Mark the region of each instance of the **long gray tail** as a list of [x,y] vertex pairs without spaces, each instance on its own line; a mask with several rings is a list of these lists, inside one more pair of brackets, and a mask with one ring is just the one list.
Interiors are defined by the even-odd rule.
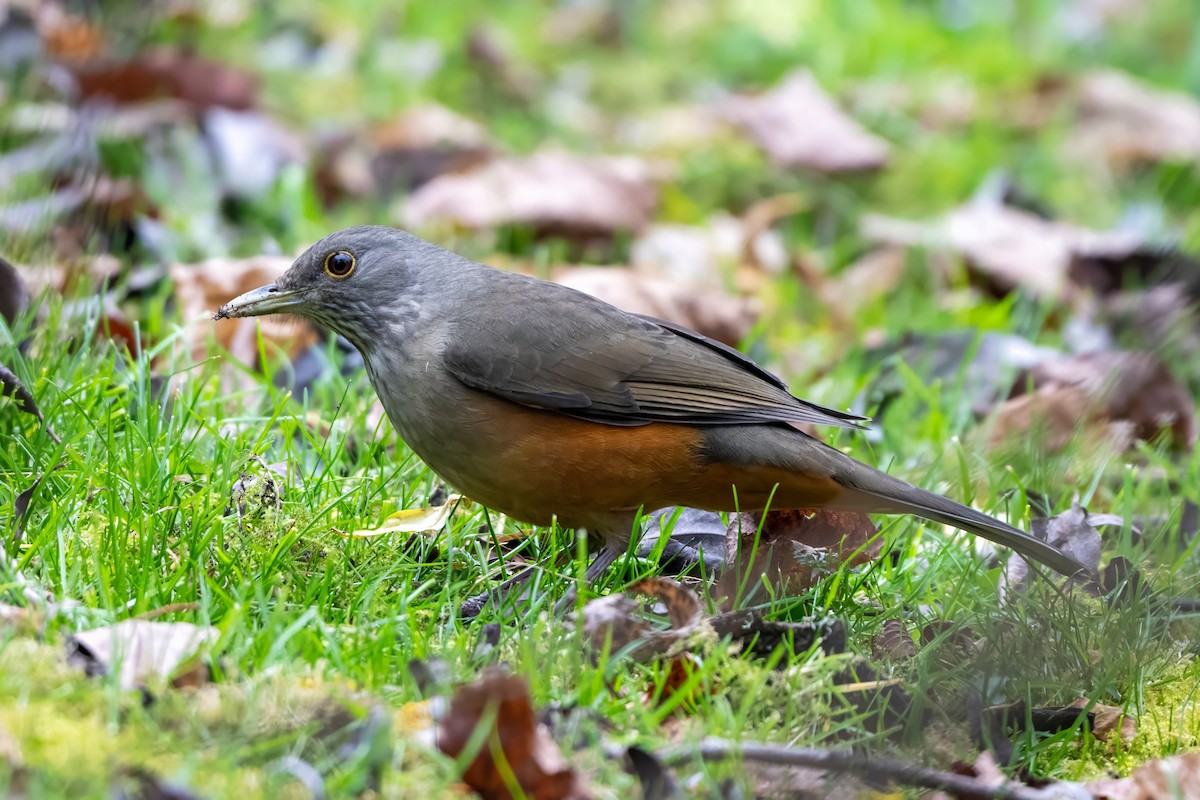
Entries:
[[[1092,577],[1090,568],[1080,563],[1057,548],[1018,529],[971,508],[944,497],[911,485],[901,480],[856,462],[851,462],[854,467],[841,470],[837,480],[858,498],[846,498],[852,502],[856,499],[867,502],[853,503],[859,507],[865,507],[882,513],[910,513],[932,521],[940,522],[977,535],[1010,549],[1029,560],[1043,564],[1060,573],[1070,576],[1082,574]],[[876,502],[873,509],[870,504],[872,497]]]
[[712,460],[736,464],[769,464],[793,470],[800,476],[817,474],[831,476],[844,490],[831,505],[847,509],[879,513],[906,513],[959,528],[1011,549],[1031,562],[1041,563],[1067,576],[1082,574],[1094,578],[1092,570],[1051,545],[1007,524],[942,496],[923,490],[859,462],[841,452],[800,431],[764,425],[712,427],[706,430],[705,447]]

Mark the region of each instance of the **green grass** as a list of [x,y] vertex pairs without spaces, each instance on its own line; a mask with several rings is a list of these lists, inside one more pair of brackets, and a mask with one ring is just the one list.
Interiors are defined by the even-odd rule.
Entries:
[[[471,680],[483,665],[473,657],[483,622],[502,621],[499,645],[488,657],[529,678],[536,703],[570,710],[556,738],[584,744],[575,757],[602,797],[631,796],[636,782],[602,754],[599,740],[656,747],[715,735],[814,746],[848,746],[940,766],[976,755],[967,733],[973,703],[1066,704],[1081,696],[1126,709],[1140,721],[1133,747],[1114,750],[1080,732],[1016,735],[1014,767],[1053,778],[1089,778],[1200,744],[1198,634],[1194,621],[1173,615],[1158,599],[1195,592],[1195,552],[1154,539],[1145,573],[1158,593],[1118,607],[1041,585],[1005,604],[997,598],[1000,569],[972,538],[901,517],[883,520],[886,554],[870,565],[825,576],[811,591],[771,606],[774,619],[839,616],[848,628],[851,654],[791,654],[769,665],[702,638],[696,693],[661,697],[662,668],[608,656],[593,664],[578,634],[548,612],[583,568],[574,532],[538,528],[515,552],[546,567],[533,604],[511,621],[492,609],[474,623],[457,618],[458,604],[508,576],[495,557],[494,540],[523,526],[474,506],[459,511],[439,536],[346,537],[345,532],[377,526],[394,510],[426,506],[443,485],[379,418],[366,376],[326,376],[305,396],[291,396],[213,347],[197,359],[186,342],[184,326],[203,329],[207,320],[180,320],[165,289],[135,309],[150,349],[130,355],[96,332],[100,305],[86,297],[70,316],[61,298],[46,298],[34,319],[0,331],[0,357],[31,389],[62,444],[0,398],[0,531],[11,531],[14,498],[42,474],[12,569],[0,573],[0,600],[24,606],[33,587],[79,604],[0,631],[0,779],[32,796],[103,795],[118,765],[146,769],[208,797],[307,796],[277,765],[289,755],[311,762],[326,775],[330,796],[355,796],[375,769],[368,755],[340,758],[330,718],[356,731],[376,708],[392,725],[381,796],[454,796],[455,767],[420,741],[421,695],[407,668],[411,659],[445,659],[455,681]],[[589,70],[593,103],[606,114],[634,115],[704,96],[707,84],[763,87],[802,63],[837,93],[868,79],[902,83],[919,96],[951,74],[978,92],[980,112],[963,127],[928,131],[906,108],[875,109],[863,119],[895,144],[895,162],[880,177],[837,180],[782,174],[746,145],[723,139],[681,154],[658,216],[692,224],[780,192],[801,192],[810,205],[779,225],[791,249],[813,253],[837,271],[863,249],[857,219],[869,211],[922,219],[962,202],[997,167],[1073,221],[1108,226],[1133,204],[1150,202],[1192,246],[1200,243],[1200,177],[1192,167],[1159,167],[1117,182],[1059,156],[1067,118],[1034,135],[1013,125],[1005,110],[1044,73],[1073,73],[1113,63],[1177,89],[1200,90],[1200,47],[1185,0],[1163,0],[1144,25],[1119,26],[1099,43],[1070,43],[1054,30],[1049,1],[987,6],[965,28],[947,19],[948,3],[869,3],[625,3],[626,49],[542,43],[548,3],[488,3],[488,20],[547,87],[566,64]],[[476,117],[516,153],[553,141],[600,153],[612,142],[565,128],[543,111],[499,96],[467,59],[461,45],[482,6],[417,4],[385,14],[377,2],[310,2],[287,5],[292,24],[365,42],[353,70],[332,73],[311,65],[272,70],[255,59],[281,22],[256,6],[238,28],[153,26],[131,41],[193,41],[205,55],[263,71],[265,106],[301,127],[357,125],[431,98]],[[1090,509],[1126,516],[1169,514],[1175,526],[1183,499],[1199,500],[1200,457],[1149,445],[1119,456],[1079,446],[1048,456],[1034,443],[1000,455],[982,447],[962,375],[931,384],[901,370],[899,395],[881,415],[876,439],[845,432],[832,437],[846,452],[930,489],[1024,521],[1028,491],[1048,495],[1060,511],[1077,495]],[[805,398],[847,407],[876,375],[860,344],[870,332],[1013,331],[1049,345],[1061,344],[1061,315],[1021,298],[942,304],[936,297],[968,288],[962,271],[943,286],[916,252],[902,286],[856,311],[853,332],[835,328],[828,310],[790,275],[776,279],[751,346]],[[162,175],[141,173],[180,259],[259,252],[266,236],[288,251],[342,225],[392,219],[380,202],[355,201],[329,212],[318,208],[305,170],[286,172],[271,193],[251,206],[248,223],[214,242],[203,222],[221,213],[202,169],[191,169],[179,187]],[[221,631],[217,682],[196,692],[154,689],[154,702],[63,667],[63,641],[72,631],[177,606],[163,617],[214,625]],[[912,632],[943,622],[983,643],[966,648],[946,631],[904,663],[873,662],[881,678],[900,677],[914,709],[896,720],[880,695],[861,705],[838,688],[853,657],[871,658],[871,640],[888,619],[903,619]],[[469,256],[486,259],[500,250],[544,264],[564,249],[513,230],[447,241]],[[444,65],[428,79],[398,79],[387,57],[389,42],[436,41]],[[238,481],[278,483],[278,506],[251,489],[242,518],[227,513]],[[656,569],[630,558],[597,588],[613,590]],[[739,766],[694,764],[702,797]],[[138,154],[117,149],[105,155],[127,175],[144,169]],[[33,261],[45,245],[13,237],[4,253]],[[1114,535],[1108,552],[1141,560],[1144,552]],[[5,200],[35,196],[40,187],[22,182]],[[168,395],[156,394],[151,379],[172,378]],[[1195,377],[1196,363],[1172,367]]]

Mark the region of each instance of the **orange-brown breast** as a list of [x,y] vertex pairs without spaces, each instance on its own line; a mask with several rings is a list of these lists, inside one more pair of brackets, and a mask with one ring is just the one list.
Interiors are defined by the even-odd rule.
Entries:
[[830,501],[843,490],[828,476],[807,474],[772,465],[712,463],[704,456],[704,431],[696,426],[661,423],[627,427],[603,425],[488,398],[488,424],[472,426],[487,459],[489,475],[445,476],[482,503],[529,522],[545,525],[555,514],[563,525],[586,525],[599,514],[679,504],[712,510],[734,510],[736,500],[742,510],[761,509],[769,499],[773,508],[817,507]]

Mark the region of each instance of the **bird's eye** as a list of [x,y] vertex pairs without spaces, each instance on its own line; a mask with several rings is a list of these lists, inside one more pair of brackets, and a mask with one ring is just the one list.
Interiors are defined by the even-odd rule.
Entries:
[[326,256],[324,263],[324,272],[331,277],[339,279],[343,279],[347,277],[354,271],[356,264],[356,259],[352,254],[346,251],[335,251]]

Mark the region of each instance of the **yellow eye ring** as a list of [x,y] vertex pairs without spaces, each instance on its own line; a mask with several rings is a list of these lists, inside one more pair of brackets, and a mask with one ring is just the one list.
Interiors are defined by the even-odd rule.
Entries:
[[336,279],[345,279],[353,272],[356,266],[356,260],[352,253],[345,251],[336,251],[327,255],[324,261],[324,272],[329,276]]

